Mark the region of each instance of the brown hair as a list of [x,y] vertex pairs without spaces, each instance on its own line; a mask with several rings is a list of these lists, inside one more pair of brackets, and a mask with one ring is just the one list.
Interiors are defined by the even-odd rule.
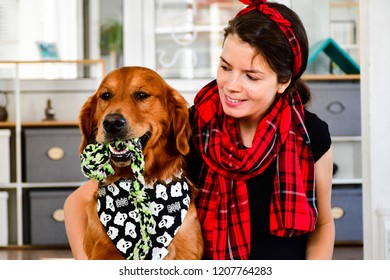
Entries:
[[296,89],[299,93],[303,104],[308,104],[311,98],[311,94],[310,90],[301,78],[302,74],[306,69],[308,57],[308,41],[305,29],[300,19],[296,13],[284,5],[277,3],[271,2],[267,5],[273,8],[279,12],[282,16],[290,22],[296,38],[300,45],[302,60],[301,68],[294,78],[292,74],[294,59],[291,47],[285,35],[276,23],[258,10],[254,10],[236,17],[229,21],[229,25],[224,30],[224,39],[230,34],[236,34],[243,42],[247,43],[255,49],[257,54],[261,54],[268,63],[273,71],[277,74],[278,82],[285,83],[291,78],[291,82],[286,91],[290,93]]

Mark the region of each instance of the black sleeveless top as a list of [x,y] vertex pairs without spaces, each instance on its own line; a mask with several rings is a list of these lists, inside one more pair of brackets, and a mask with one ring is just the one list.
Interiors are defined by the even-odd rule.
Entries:
[[[269,219],[270,215],[270,204],[273,187],[273,182],[276,169],[276,164],[271,164],[263,173],[258,176],[247,181],[247,185],[249,202],[251,221],[251,246],[250,259],[282,260],[299,259],[306,259],[306,247],[307,235],[295,237],[278,237],[271,234],[269,229],[270,225]],[[312,145],[312,150],[315,162],[321,158],[329,149],[331,145],[331,139],[327,123],[323,121],[315,114],[305,110],[305,123]],[[191,143],[191,152],[186,161],[187,176],[196,184],[202,164],[202,160],[196,153]],[[190,114],[190,119],[192,122],[192,114]]]

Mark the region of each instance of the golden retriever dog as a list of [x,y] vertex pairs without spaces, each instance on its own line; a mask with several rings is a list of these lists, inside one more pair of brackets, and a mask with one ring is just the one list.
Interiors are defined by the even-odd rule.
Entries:
[[[80,112],[79,119],[82,138],[80,146],[81,154],[90,143],[109,143],[114,141],[138,138],[142,144],[142,153],[144,157],[144,168],[143,175],[145,184],[151,193],[149,206],[153,216],[162,209],[174,214],[181,213],[181,220],[172,237],[165,235],[171,218],[166,216],[156,218],[155,228],[162,226],[162,235],[157,238],[153,234],[146,237],[144,230],[137,233],[135,227],[140,227],[135,221],[143,220],[133,210],[123,210],[119,216],[111,217],[117,223],[107,229],[104,227],[106,211],[98,214],[98,197],[110,193],[115,193],[118,189],[130,191],[133,186],[128,186],[134,178],[134,172],[130,167],[132,160],[126,152],[111,150],[110,163],[116,174],[107,176],[106,182],[99,187],[96,197],[88,206],[87,213],[88,218],[87,229],[84,242],[84,249],[89,259],[124,259],[126,250],[133,251],[135,245],[142,239],[154,239],[147,258],[160,259],[201,259],[203,252],[203,240],[194,202],[194,194],[193,187],[190,182],[185,182],[181,186],[189,187],[189,193],[187,197],[188,209],[183,211],[177,200],[166,205],[153,201],[154,197],[165,198],[157,192],[168,193],[174,193],[175,184],[168,184],[182,172],[185,156],[189,151],[190,123],[189,125],[187,103],[183,97],[163,80],[155,71],[142,67],[122,67],[111,72],[106,75],[95,93],[86,101]],[[112,208],[131,204],[131,201],[126,199],[111,201],[107,198],[107,205]],[[151,257],[151,252],[155,250],[154,245],[158,242],[166,246]],[[113,241],[118,234],[126,237],[121,239],[115,245]],[[117,231],[116,224],[121,224],[125,233]],[[162,182],[169,182],[165,186],[161,187]],[[128,223],[133,212],[133,221]],[[131,236],[133,241],[125,240]],[[119,187],[113,183],[119,181]]]

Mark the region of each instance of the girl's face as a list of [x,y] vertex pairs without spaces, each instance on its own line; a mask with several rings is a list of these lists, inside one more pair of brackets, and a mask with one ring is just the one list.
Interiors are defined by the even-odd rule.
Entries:
[[264,115],[272,105],[278,93],[283,93],[289,84],[289,82],[285,84],[278,83],[277,79],[277,75],[270,67],[261,54],[255,56],[255,50],[248,44],[244,42],[236,35],[230,33],[227,37],[224,43],[221,55],[220,62],[217,74],[217,79],[220,97],[224,112],[228,115],[240,119],[241,125],[242,123],[257,125]]

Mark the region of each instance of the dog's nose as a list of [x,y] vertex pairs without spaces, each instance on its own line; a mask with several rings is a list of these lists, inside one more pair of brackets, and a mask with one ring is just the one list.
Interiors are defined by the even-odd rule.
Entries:
[[111,114],[106,116],[103,122],[103,126],[106,132],[113,134],[120,132],[126,125],[126,121],[124,117],[120,114]]

